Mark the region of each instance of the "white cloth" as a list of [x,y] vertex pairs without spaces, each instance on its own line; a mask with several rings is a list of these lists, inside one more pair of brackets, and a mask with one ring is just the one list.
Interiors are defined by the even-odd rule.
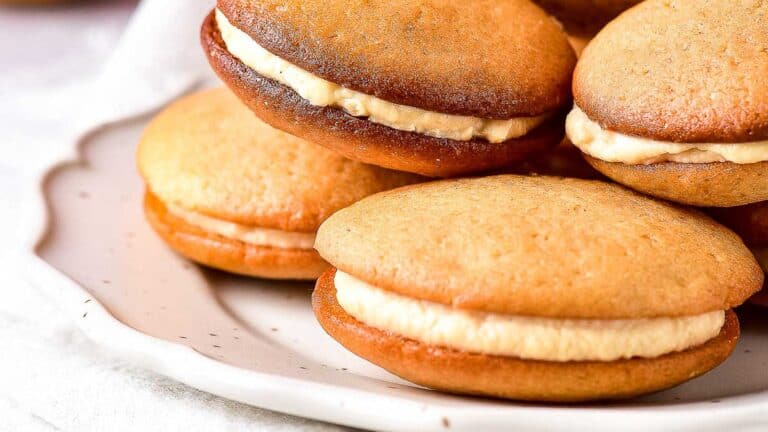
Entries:
[[[0,9],[0,50],[3,54],[0,84],[0,145],[3,151],[0,167],[0,316],[0,431],[151,431],[339,430],[331,426],[257,409],[209,395],[134,366],[90,343],[56,307],[24,283],[7,264],[6,254],[19,244],[24,221],[19,220],[17,208],[21,193],[29,193],[29,182],[51,161],[71,152],[68,144],[83,132],[109,122],[155,109],[179,94],[211,78],[198,43],[197,31],[203,15],[213,6],[210,0],[144,0],[121,38],[121,34],[136,3],[131,0],[114,0],[107,2],[83,2],[69,8],[31,9]],[[102,69],[103,58],[110,58]]]

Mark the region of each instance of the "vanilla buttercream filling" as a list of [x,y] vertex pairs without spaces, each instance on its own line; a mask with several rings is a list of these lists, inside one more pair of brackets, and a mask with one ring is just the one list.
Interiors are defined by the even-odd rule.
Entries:
[[366,117],[369,121],[402,131],[413,132],[434,137],[463,141],[467,141],[477,137],[496,143],[523,136],[544,122],[550,115],[514,118],[505,120],[489,119],[440,113],[385,101],[376,97],[352,90],[326,80],[290,63],[266,50],[245,33],[233,25],[221,11],[216,9],[216,21],[227,50],[231,54],[258,73],[263,76],[276,81],[292,89],[312,105],[336,107],[355,117]]
[[725,322],[725,311],[716,311],[694,316],[644,319],[609,320],[544,318],[461,310],[437,303],[413,299],[383,290],[359,280],[344,272],[337,271],[334,281],[338,303],[352,317],[370,326],[395,333],[431,345],[437,345],[470,352],[534,360],[564,362],[571,361],[612,361],[637,357],[653,358],[701,345],[718,335]]
[[598,159],[609,162],[618,162],[628,164],[649,164],[665,162],[694,163],[730,162],[738,164],[748,164],[768,161],[768,140],[730,144],[714,143],[679,143],[654,140],[620,133],[604,129],[597,123],[592,121],[579,107],[575,106],[566,119],[566,133],[571,142],[583,152]]
[[288,249],[313,249],[316,233],[295,232],[245,225],[215,218],[196,212],[187,210],[175,205],[170,204],[165,207],[169,213],[207,232],[214,233],[226,238],[243,242],[248,244]]

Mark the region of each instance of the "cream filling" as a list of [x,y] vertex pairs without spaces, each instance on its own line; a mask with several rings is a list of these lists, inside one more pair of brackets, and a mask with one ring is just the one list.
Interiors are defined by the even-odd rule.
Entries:
[[312,74],[274,55],[259,45],[248,35],[231,24],[221,11],[216,9],[216,20],[227,50],[234,56],[261,75],[279,82],[295,91],[312,105],[338,107],[354,117],[365,117],[370,121],[399,130],[418,133],[434,137],[463,141],[467,141],[475,137],[483,138],[494,144],[523,136],[541,124],[549,116],[523,117],[504,120],[488,119],[439,113],[385,101],[376,97],[348,89]]
[[373,327],[391,332],[432,345],[439,345],[470,352],[546,361],[611,361],[636,357],[652,358],[698,346],[717,336],[725,322],[725,311],[716,311],[695,316],[668,318],[613,320],[555,319],[509,315],[460,310],[436,303],[412,299],[379,289],[338,270],[334,279],[338,302],[345,311],[358,320]]
[[766,273],[768,273],[768,247],[757,247],[752,249],[752,250],[756,257],[758,262]]
[[566,132],[571,142],[583,152],[598,159],[609,162],[619,162],[627,164],[648,164],[664,162],[693,163],[730,162],[738,164],[748,164],[768,161],[768,140],[733,144],[699,143],[679,143],[660,141],[627,135],[604,129],[597,123],[592,121],[579,107],[575,106],[566,119]]
[[167,211],[173,215],[180,218],[190,224],[198,227],[205,231],[217,234],[227,238],[240,241],[249,244],[287,249],[313,249],[316,233],[294,232],[244,225],[214,218],[195,212],[183,209],[174,205],[167,205]]

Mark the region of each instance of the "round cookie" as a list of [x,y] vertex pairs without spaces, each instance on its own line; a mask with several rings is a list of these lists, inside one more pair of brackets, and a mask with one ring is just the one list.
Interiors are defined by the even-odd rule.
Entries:
[[146,129],[137,150],[138,168],[147,185],[145,211],[150,224],[169,245],[181,254],[205,265],[239,274],[280,279],[314,279],[328,266],[312,248],[317,227],[331,214],[368,195],[421,180],[418,176],[396,172],[348,160],[330,151],[272,128],[259,120],[227,89],[213,89],[187,97],[173,104],[155,118]]
[[[208,17],[202,28],[202,44],[215,71],[260,118],[276,127],[338,151],[347,157],[381,166],[433,176],[448,176],[502,167],[557,144],[562,137],[562,111],[571,101],[569,88],[575,56],[561,28],[540,9],[526,0],[466,2],[456,0],[421,2],[402,0],[381,4],[374,2],[311,1],[291,2],[276,9],[274,1],[219,0],[217,10]],[[505,24],[511,19],[527,25],[509,26]]]
[[318,282],[312,301],[317,318],[328,333],[353,352],[406,379],[435,389],[527,400],[572,401],[628,397],[669,387],[701,374],[723,361],[735,346],[739,327],[730,309],[742,303],[763,285],[764,275],[751,253],[735,234],[700,213],[653,200],[613,184],[586,180],[507,175],[482,178],[451,180],[411,186],[371,196],[333,215],[320,227],[315,247],[333,267]]
[[672,1],[648,0],[626,12],[606,26],[589,44],[578,63],[573,84],[575,106],[567,121],[567,133],[572,142],[591,158],[587,160],[596,168],[614,180],[646,193],[682,203],[701,206],[730,207],[768,200],[768,95],[768,83],[764,78],[768,72],[768,32],[768,3],[679,0]]
[[338,303],[333,282],[334,271],[329,271],[319,278],[313,295],[313,305],[317,319],[327,333],[352,352],[402,378],[426,387],[455,393],[534,401],[557,402],[573,402],[629,398],[671,387],[696,377],[716,367],[728,357],[735,347],[739,336],[739,323],[733,311],[727,312],[725,325],[715,338],[695,348],[651,359],[633,359],[610,362],[562,362],[530,361],[509,357],[467,352],[440,346],[433,346],[367,325],[350,316]]

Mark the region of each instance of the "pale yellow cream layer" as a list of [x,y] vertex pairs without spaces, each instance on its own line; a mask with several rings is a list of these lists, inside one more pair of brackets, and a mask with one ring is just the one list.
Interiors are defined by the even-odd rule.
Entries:
[[200,228],[205,231],[217,234],[229,239],[236,240],[249,244],[287,249],[312,249],[314,245],[315,233],[294,232],[244,225],[210,217],[202,214],[184,209],[174,205],[167,205],[168,212],[192,225]]
[[628,164],[648,164],[664,162],[691,163],[731,162],[738,164],[747,164],[768,161],[768,141],[760,141],[731,144],[703,143],[679,143],[660,141],[627,135],[604,129],[597,123],[592,121],[579,107],[575,106],[566,119],[566,132],[571,142],[583,152],[598,159],[609,162],[618,162]]
[[762,247],[760,248],[753,248],[752,250],[761,266],[766,273],[768,273],[768,247]]
[[337,270],[335,281],[338,301],[342,308],[359,321],[376,328],[389,331],[431,345],[444,346],[464,351],[534,360],[566,362],[571,361],[611,361],[636,357],[652,358],[698,346],[717,336],[724,324],[725,316],[724,310],[688,317],[618,320],[593,320],[553,319],[477,312],[457,309],[443,305],[409,298],[379,289]]
[[224,14],[217,10],[216,15],[217,23],[227,50],[234,56],[261,75],[279,82],[295,91],[312,105],[338,107],[354,117],[365,117],[370,121],[399,130],[418,133],[434,137],[465,141],[477,137],[496,143],[523,136],[541,124],[549,116],[523,117],[504,120],[486,119],[433,112],[414,107],[396,104],[362,93],[348,89],[319,77],[288,62],[264,49],[249,36],[231,24]]

